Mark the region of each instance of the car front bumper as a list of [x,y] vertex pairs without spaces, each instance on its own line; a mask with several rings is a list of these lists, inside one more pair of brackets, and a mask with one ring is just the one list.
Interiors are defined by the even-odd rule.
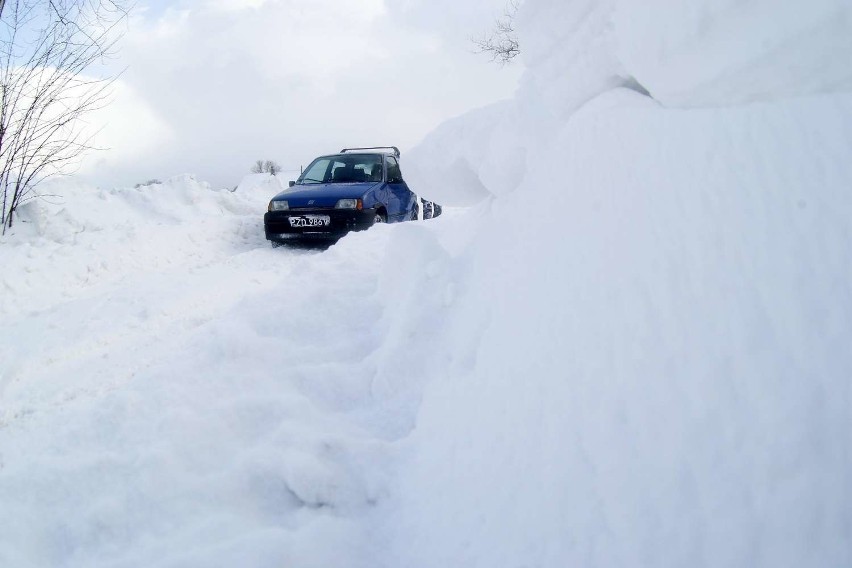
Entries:
[[[264,226],[267,240],[282,242],[293,240],[322,239],[337,239],[352,231],[365,230],[374,224],[376,212],[374,209],[357,210],[347,209],[297,209],[293,210],[267,212],[264,216]],[[329,225],[323,226],[301,227],[293,227],[290,221],[291,217],[301,217],[307,215],[313,216],[315,215],[328,216],[330,220]]]

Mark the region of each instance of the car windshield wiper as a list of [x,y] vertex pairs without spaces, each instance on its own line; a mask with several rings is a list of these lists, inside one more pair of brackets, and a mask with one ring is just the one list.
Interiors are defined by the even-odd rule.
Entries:
[[325,181],[316,179],[310,178],[303,178],[300,182],[309,181],[320,183],[325,183],[323,182]]

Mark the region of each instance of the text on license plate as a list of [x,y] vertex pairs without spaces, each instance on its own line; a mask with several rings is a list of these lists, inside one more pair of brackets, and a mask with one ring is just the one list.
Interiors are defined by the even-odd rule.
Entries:
[[304,215],[302,216],[293,216],[289,217],[289,220],[291,227],[322,227],[330,225],[330,217],[326,215]]

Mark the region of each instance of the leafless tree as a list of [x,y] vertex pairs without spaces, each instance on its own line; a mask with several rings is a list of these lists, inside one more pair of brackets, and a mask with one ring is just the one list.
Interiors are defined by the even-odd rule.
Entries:
[[503,16],[497,19],[493,30],[479,37],[471,38],[478,52],[489,54],[493,60],[502,65],[510,63],[514,58],[520,54],[520,46],[517,34],[514,27],[514,19],[520,5],[520,0],[510,0],[505,9]]
[[251,169],[251,173],[268,173],[275,176],[282,171],[281,166],[277,163],[271,160],[257,160]]
[[87,76],[87,71],[110,56],[120,36],[128,10],[117,0],[0,0],[0,185],[2,233],[12,226],[16,208],[37,196],[36,188],[49,177],[68,173],[75,168],[86,151],[92,149],[94,132],[85,124],[85,116],[105,106],[114,77]]

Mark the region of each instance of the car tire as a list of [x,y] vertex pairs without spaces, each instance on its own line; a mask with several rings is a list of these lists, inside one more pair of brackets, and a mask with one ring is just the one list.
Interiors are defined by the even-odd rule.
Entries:
[[374,219],[374,224],[386,223],[387,219],[385,214],[381,212],[377,212]]

